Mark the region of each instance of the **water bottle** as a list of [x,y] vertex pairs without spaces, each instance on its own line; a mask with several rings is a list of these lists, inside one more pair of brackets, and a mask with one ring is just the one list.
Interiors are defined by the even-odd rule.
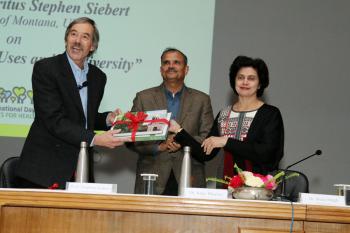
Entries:
[[190,187],[191,187],[191,163],[190,152],[191,150],[189,146],[186,146],[182,149],[184,150],[184,154],[182,163],[180,180],[179,185],[179,196],[184,196],[185,192],[185,188]]
[[88,163],[89,163],[88,159],[87,142],[82,141],[80,145],[80,150],[77,165],[75,180],[75,182],[83,183],[87,183],[88,182],[89,168]]

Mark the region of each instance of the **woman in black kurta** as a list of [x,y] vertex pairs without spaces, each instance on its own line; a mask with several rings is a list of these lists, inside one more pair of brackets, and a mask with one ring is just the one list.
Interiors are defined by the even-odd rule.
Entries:
[[235,94],[238,95],[238,100],[232,105],[221,110],[217,116],[208,137],[201,144],[193,138],[175,122],[171,123],[170,131],[176,132],[175,140],[183,146],[190,146],[192,149],[192,156],[201,161],[207,161],[215,157],[219,150],[223,148],[225,152],[225,164],[229,165],[224,170],[224,175],[232,176],[233,172],[233,163],[237,163],[240,168],[258,173],[265,174],[278,168],[278,164],[283,156],[284,138],[284,131],[282,117],[278,108],[263,102],[260,98],[264,90],[269,85],[269,78],[268,69],[264,61],[260,59],[254,59],[243,56],[238,56],[233,62],[230,69],[230,84]]

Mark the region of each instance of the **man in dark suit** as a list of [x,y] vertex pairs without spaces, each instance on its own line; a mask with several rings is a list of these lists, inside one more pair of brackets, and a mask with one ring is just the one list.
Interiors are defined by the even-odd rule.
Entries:
[[[187,57],[179,50],[172,48],[168,48],[161,54],[161,64],[160,71],[163,78],[163,83],[159,86],[144,90],[136,94],[133,103],[132,111],[147,111],[161,109],[166,109],[172,113],[172,119],[176,119],[193,136],[200,142],[206,137],[209,132],[213,122],[213,115],[210,98],[207,94],[185,86],[184,80],[189,68],[187,64]],[[158,174],[155,190],[156,194],[171,195],[178,195],[178,184],[180,177],[183,154],[181,146],[173,140],[173,135],[168,135],[167,141],[158,142],[138,142],[133,144],[130,148],[139,153],[137,165],[135,188],[135,193],[143,193],[143,181],[139,174],[146,173],[153,173]],[[192,159],[191,166],[191,178],[193,187],[205,187],[205,173],[203,164]]]
[[[66,50],[63,54],[41,60],[35,63],[32,76],[32,82],[34,101],[35,117],[24,145],[16,173],[20,180],[19,187],[26,188],[47,188],[52,187],[65,188],[65,182],[73,180],[81,142],[85,140],[90,146],[96,145],[111,148],[121,145],[130,139],[112,137],[117,131],[109,131],[96,135],[93,130],[107,130],[114,118],[116,113],[112,112],[99,113],[98,109],[103,96],[107,76],[98,68],[88,63],[87,58],[98,48],[99,34],[94,21],[86,17],[73,20],[65,31],[65,44]],[[91,170],[89,180],[93,182],[92,167],[93,163],[91,146],[89,153]]]

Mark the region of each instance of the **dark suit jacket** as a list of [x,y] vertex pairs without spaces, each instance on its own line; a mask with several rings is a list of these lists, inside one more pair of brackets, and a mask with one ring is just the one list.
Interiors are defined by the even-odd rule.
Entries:
[[[135,193],[142,193],[143,186],[143,182],[140,176],[141,173],[154,173],[159,175],[156,182],[156,193],[162,195],[172,169],[178,182],[179,180],[181,169],[183,154],[182,150],[174,153],[163,152],[159,153],[155,153],[155,149],[160,142],[140,142],[134,144],[134,150],[138,151],[139,157],[137,165],[135,188]],[[183,92],[181,98],[180,110],[177,116],[176,121],[194,137],[197,141],[202,141],[209,132],[213,122],[213,115],[210,98],[207,94],[191,88],[186,87]],[[165,86],[161,85],[137,93],[133,103],[132,111],[145,111],[161,109],[167,109],[167,102],[164,90]],[[192,178],[192,185],[195,187],[205,187],[205,178],[204,165],[198,161],[192,160],[191,166]]]
[[[106,129],[106,117],[108,113],[98,113],[98,109],[103,95],[106,82],[106,75],[99,69],[93,65],[89,65],[89,71],[87,77],[88,84],[87,119],[84,117],[83,109],[79,93],[75,79],[66,55],[66,53],[38,61],[33,67],[32,81],[35,117],[24,145],[17,171],[17,175],[36,184],[46,187],[50,186],[54,183],[58,183],[60,188],[65,188],[65,182],[71,179],[76,168],[77,160],[81,141],[86,141],[89,146],[94,136],[94,129]],[[85,128],[86,119],[87,123],[87,129]]]

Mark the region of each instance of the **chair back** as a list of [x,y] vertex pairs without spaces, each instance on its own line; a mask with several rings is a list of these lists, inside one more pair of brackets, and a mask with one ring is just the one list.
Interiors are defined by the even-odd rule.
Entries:
[[16,188],[17,186],[17,178],[15,174],[15,172],[19,159],[19,157],[11,157],[7,159],[6,159],[1,166],[0,171],[0,187],[3,188]]
[[[289,200],[294,202],[298,201],[299,195],[299,193],[309,193],[309,182],[307,176],[301,172],[292,170],[286,170],[285,173],[287,177],[289,175],[287,174],[296,173],[300,175],[296,176],[295,176],[285,180],[285,197]],[[280,184],[278,188],[275,191],[275,196],[277,196],[281,195],[282,189],[282,184]],[[275,174],[278,172],[274,172]]]

